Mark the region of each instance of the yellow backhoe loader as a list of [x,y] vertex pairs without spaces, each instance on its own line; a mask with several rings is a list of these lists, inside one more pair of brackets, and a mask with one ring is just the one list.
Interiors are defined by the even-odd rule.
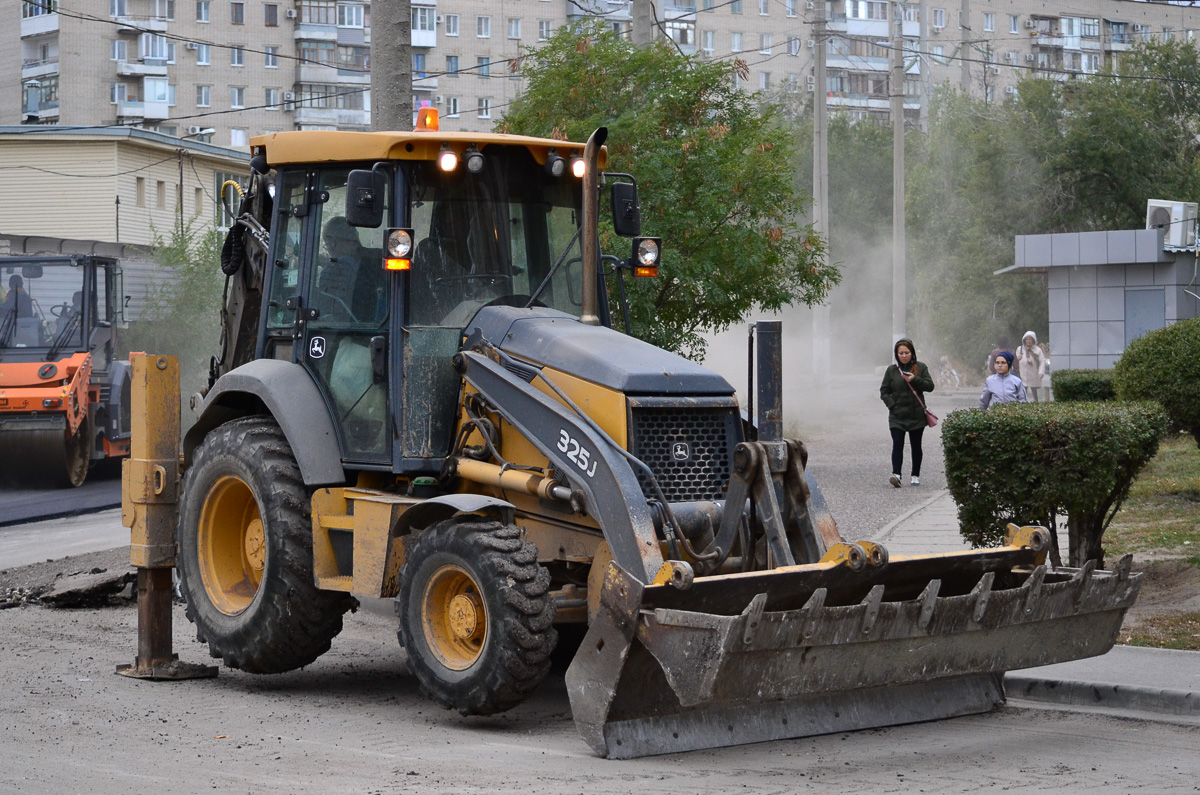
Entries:
[[[222,258],[228,280],[222,350],[212,361],[210,386],[192,401],[197,420],[183,439],[176,515],[174,458],[145,452],[137,437],[126,473],[126,514],[137,538],[146,510],[168,508],[161,527],[178,528],[178,567],[188,615],[213,656],[244,671],[267,674],[303,667],[329,649],[356,597],[395,598],[400,641],[420,686],[445,707],[476,716],[510,709],[539,686],[564,625],[581,627],[566,679],[576,726],[601,756],[629,757],[940,718],[988,710],[1003,701],[1003,671],[1104,653],[1140,587],[1126,560],[1113,570],[1050,568],[1044,529],[1012,527],[1004,547],[946,555],[890,558],[881,545],[844,542],[806,478],[804,444],[782,438],[778,325],[759,326],[757,424],[742,414],[733,389],[720,375],[611,328],[605,274],[651,275],[658,266],[660,240],[642,237],[636,185],[629,175],[607,173],[603,128],[585,144],[506,135],[438,132],[436,115],[423,110],[414,132],[286,132],[253,138],[252,172]],[[600,254],[598,222],[608,196],[616,234],[633,239],[627,258]]]

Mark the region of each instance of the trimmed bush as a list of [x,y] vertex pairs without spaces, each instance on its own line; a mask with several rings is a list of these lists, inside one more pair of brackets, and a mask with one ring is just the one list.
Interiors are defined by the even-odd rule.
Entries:
[[1093,402],[1114,400],[1113,371],[1108,369],[1067,369],[1054,372],[1052,376],[1054,399],[1061,402]]
[[1160,407],[1152,403],[1071,403],[1005,404],[986,411],[955,411],[946,418],[942,432],[948,488],[956,502],[962,535],[976,547],[999,545],[1007,523],[1044,525],[1053,533],[1056,550],[1054,562],[1059,563],[1056,517],[1068,514],[1070,564],[1079,565],[1091,558],[1103,565],[1102,534],[1123,501],[1137,473],[1155,455],[1166,428],[1166,418]]
[[1119,400],[1154,400],[1163,406],[1173,429],[1190,433],[1200,445],[1200,319],[1188,319],[1148,333],[1131,342],[1114,368],[1114,386]]

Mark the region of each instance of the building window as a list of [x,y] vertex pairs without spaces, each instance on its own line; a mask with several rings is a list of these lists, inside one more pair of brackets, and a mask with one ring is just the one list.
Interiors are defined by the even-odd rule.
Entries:
[[787,17],[792,18],[797,17],[797,0],[785,0],[785,13]]
[[932,26],[936,29],[945,29],[945,10],[940,8],[934,8],[932,11]]
[[1009,14],[1009,34],[1019,34],[1019,16]]
[[264,5],[264,22],[265,26],[272,27],[278,26],[278,12],[279,8],[278,4],[270,3]]
[[758,5],[758,11],[759,15],[765,16],[769,15],[769,8],[771,0],[759,0]]
[[477,26],[476,36],[479,38],[490,38],[490,16],[476,16]]
[[31,18],[56,13],[58,9],[57,0],[25,0],[22,4],[22,18]]
[[145,77],[143,84],[144,101],[156,103],[169,103],[169,87],[167,78],[157,78]]
[[238,25],[244,24],[245,20],[245,8],[244,3],[234,0],[231,4],[231,12],[230,16],[231,24]]
[[410,15],[411,25],[412,31],[419,31],[432,32],[436,31],[436,16],[434,7],[412,5]]
[[337,5],[337,23],[339,27],[360,28],[364,28],[364,6],[360,5],[342,4]]
[[772,46],[772,38],[771,34],[760,34],[760,42],[759,53],[764,54],[771,54]]
[[230,102],[231,108],[245,108],[245,87],[230,87]]
[[303,23],[332,25],[336,23],[337,15],[337,6],[332,0],[301,0],[300,7],[300,18]]
[[277,68],[279,63],[279,46],[269,45],[264,48],[265,60],[265,68]]
[[458,77],[459,69],[459,57],[456,55],[448,55],[445,59],[445,72],[448,77]]
[[302,62],[334,67],[336,45],[333,41],[300,41],[299,46],[299,54]]
[[683,45],[695,45],[695,23],[682,20],[668,20],[665,24],[665,32],[667,36],[678,44]]
[[196,21],[204,23],[208,23],[210,20],[210,5],[209,0],[197,0],[196,5]]
[[296,104],[303,107],[331,109],[354,110],[364,110],[364,91],[336,85],[316,84],[298,84],[296,94]]
[[143,207],[145,206],[145,177],[137,177],[135,184],[135,198],[136,206]]
[[995,13],[984,13],[983,18],[983,26],[985,32],[995,32]]
[[546,41],[552,36],[552,24],[551,20],[545,19],[540,19],[538,22],[538,41]]
[[210,44],[197,44],[197,65],[211,65],[211,59]]
[[1100,34],[1100,20],[1097,18],[1083,18],[1081,28],[1082,36],[1092,38],[1098,38]]
[[241,46],[235,46],[230,49],[230,65],[239,67],[244,66],[245,60],[245,49]]
[[202,188],[198,187],[194,189],[194,212],[195,216],[199,216],[202,214],[204,205]]
[[175,16],[175,0],[154,0],[153,7],[153,15],[155,19],[174,20]]
[[1173,28],[1169,27],[1163,27],[1162,41],[1172,41],[1174,37],[1174,33]]
[[196,85],[196,107],[209,107],[211,104],[211,85]]
[[279,110],[280,96],[280,88],[264,88],[264,103],[267,111],[275,111]]
[[735,53],[737,52],[741,52],[742,48],[742,33],[738,32],[731,33],[730,46],[730,51]]
[[521,24],[522,20],[519,18],[508,18],[508,39],[521,39]]
[[490,78],[490,58],[481,56],[477,58],[477,69],[476,71],[479,76],[483,78]]
[[491,98],[479,98],[477,106],[477,117],[483,119],[487,119],[491,117]]
[[798,56],[800,52],[800,39],[797,37],[789,37],[788,42],[788,56]]
[[458,117],[460,113],[460,101],[459,97],[448,97],[446,106],[447,116],[454,117]]
[[445,35],[450,36],[459,36],[459,15],[455,14],[448,14],[444,16]]
[[117,61],[123,61],[127,60],[127,42],[121,38],[110,42],[110,60]]
[[762,72],[760,75],[759,86],[760,90],[768,90],[771,85],[771,74],[768,72]]
[[165,182],[161,180],[156,180],[156,209],[165,209],[166,205],[166,187]]
[[700,5],[702,11],[712,11],[714,7],[715,0],[701,0],[701,7]]
[[339,69],[362,72],[369,72],[370,62],[368,46],[352,45],[340,45],[337,49],[337,64]]
[[230,133],[230,145],[233,147],[244,147],[248,145],[247,130],[242,128],[231,128]]
[[139,56],[144,59],[167,60],[169,52],[169,44],[167,38],[163,35],[144,33],[139,36]]
[[411,70],[413,79],[422,79],[426,77],[426,57],[425,53],[419,53],[413,52],[411,55],[412,65]]
[[935,61],[942,64],[948,63],[944,55],[944,45],[934,45],[931,49],[931,53]]
[[710,56],[714,53],[715,47],[715,32],[710,30],[708,31],[703,31],[701,35],[702,45],[702,51],[705,55]]
[[732,14],[743,14],[742,0],[731,0],[730,5],[730,10]]
[[110,17],[123,17],[127,15],[127,7],[126,0],[110,0]]

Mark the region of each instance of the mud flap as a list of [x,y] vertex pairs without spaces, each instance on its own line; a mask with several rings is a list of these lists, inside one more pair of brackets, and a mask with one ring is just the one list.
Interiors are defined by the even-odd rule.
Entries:
[[[1130,575],[1126,560],[1113,571],[1048,568],[1034,563],[1028,549],[1006,548],[892,561],[886,568],[854,572],[844,565],[812,564],[747,575],[699,578],[688,592],[662,586],[643,586],[613,563],[607,574],[597,615],[566,677],[577,729],[592,748],[605,757],[626,758],[937,719],[987,711],[1003,701],[1001,677],[1005,671],[1104,654],[1114,644],[1124,612],[1135,600],[1141,575]],[[947,574],[945,581],[925,574],[938,568]],[[687,610],[690,601],[704,610]]]

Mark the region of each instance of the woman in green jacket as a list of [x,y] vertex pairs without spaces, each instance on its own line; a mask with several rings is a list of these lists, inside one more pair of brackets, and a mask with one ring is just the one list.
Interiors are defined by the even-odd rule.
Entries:
[[927,426],[923,394],[934,390],[935,386],[928,367],[916,360],[914,344],[906,338],[898,341],[894,347],[895,364],[890,365],[885,372],[880,389],[881,398],[889,410],[889,426],[892,438],[892,474],[888,481],[896,488],[900,488],[905,434],[909,436],[912,458],[911,485],[918,485],[922,458],[922,434]]

